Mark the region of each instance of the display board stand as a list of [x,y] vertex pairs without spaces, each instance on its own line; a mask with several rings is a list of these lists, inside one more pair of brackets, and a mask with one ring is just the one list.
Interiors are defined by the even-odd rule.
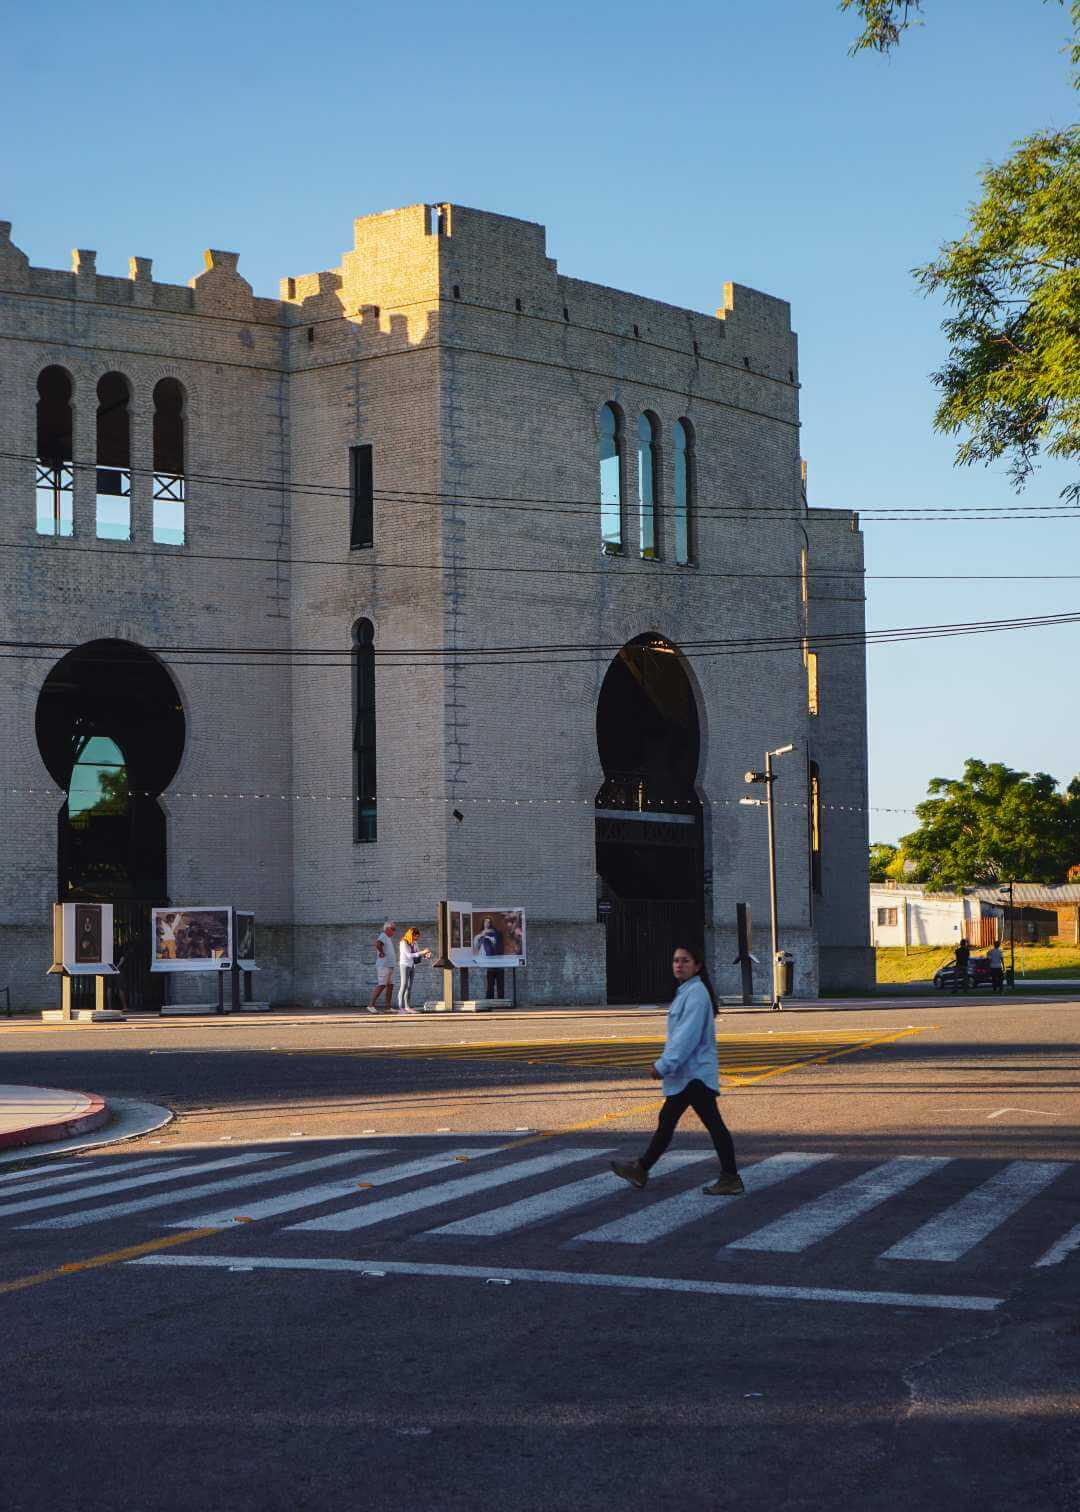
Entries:
[[65,969],[61,969],[61,1003],[60,1009],[44,1010],[41,1015],[42,1021],[63,1023],[82,1022],[126,1022],[126,1016],[121,1010],[106,1007],[105,976],[119,975],[118,971],[114,968],[110,971],[94,975],[95,987],[95,1005],[93,1009],[74,1009],[72,1003],[72,975]]

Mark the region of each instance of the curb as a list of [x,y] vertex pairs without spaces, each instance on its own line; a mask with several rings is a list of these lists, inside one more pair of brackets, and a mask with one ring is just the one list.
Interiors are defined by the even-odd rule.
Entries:
[[89,1132],[99,1128],[111,1119],[111,1110],[103,1098],[95,1094],[72,1092],[67,1089],[41,1088],[31,1088],[45,1092],[65,1092],[70,1096],[86,1098],[88,1105],[85,1111],[73,1117],[68,1117],[48,1123],[0,1132],[0,1149],[36,1144],[49,1143]]

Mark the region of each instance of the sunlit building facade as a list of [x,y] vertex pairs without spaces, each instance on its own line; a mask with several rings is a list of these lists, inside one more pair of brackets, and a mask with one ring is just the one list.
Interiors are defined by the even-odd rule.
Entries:
[[[132,257],[127,278],[98,273],[94,252],[76,251],[70,272],[31,267],[0,222],[0,487],[4,513],[0,725],[5,751],[0,878],[0,974],[18,1002],[47,1002],[48,908],[55,899],[107,898],[143,966],[152,904],[231,904],[256,911],[261,996],[305,1003],[362,1002],[371,986],[370,940],[386,917],[430,927],[443,896],[526,910],[529,964],[515,983],[520,1002],[655,1001],[673,942],[705,941],[719,987],[735,991],[735,904],[751,903],[758,956],[767,964],[768,878],[763,812],[742,804],[745,771],[784,744],[775,790],[781,936],[796,958],[796,993],[868,982],[865,672],[861,534],[849,512],[808,508],[800,459],[797,351],[785,302],[732,284],[712,317],[561,275],[538,225],[445,204],[415,206],[356,221],[354,246],[334,269],[283,278],[279,299],[256,298],[231,253],[214,251],[188,287],[156,283],[149,258]],[[153,1007],[158,987],[143,972],[135,997]]]

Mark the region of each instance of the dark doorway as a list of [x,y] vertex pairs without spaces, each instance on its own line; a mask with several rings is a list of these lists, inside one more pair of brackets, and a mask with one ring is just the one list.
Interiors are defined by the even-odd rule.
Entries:
[[601,900],[610,905],[607,913],[607,996],[609,1002],[667,1001],[673,992],[669,958],[676,943],[701,944],[704,933],[704,850],[702,806],[695,786],[700,756],[700,729],[694,692],[677,647],[657,636],[642,636],[622,648],[607,672],[598,701],[597,740],[605,780],[596,798],[596,848]]
[[[51,670],[42,687],[35,714],[38,747],[52,778],[68,795],[58,815],[57,856],[57,900],[113,902],[117,952],[125,948],[128,1002],[132,1008],[161,1006],[161,979],[149,974],[149,910],[167,902],[166,818],[157,800],[179,767],[185,740],[185,720],[177,688],[161,663],[136,645],[118,640],[99,640],[70,652]],[[75,984],[92,993],[92,980]]]

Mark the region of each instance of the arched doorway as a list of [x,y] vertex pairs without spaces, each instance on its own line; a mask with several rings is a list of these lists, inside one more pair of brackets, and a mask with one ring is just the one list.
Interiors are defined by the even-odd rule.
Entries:
[[128,946],[131,1006],[151,1005],[159,979],[149,977],[149,907],[167,902],[166,818],[157,800],[178,769],[184,750],[185,722],[180,696],[169,674],[158,660],[131,642],[98,639],[72,651],[53,667],[42,686],[36,709],[36,735],[41,756],[54,781],[68,794],[57,818],[57,897],[59,901],[95,900],[113,902],[117,947]]
[[704,931],[704,847],[702,805],[696,787],[701,741],[696,697],[678,648],[658,635],[644,635],[625,645],[608,668],[597,705],[597,742],[605,779],[596,797],[596,853],[607,940],[607,995],[609,1003],[665,1000],[671,996],[670,952],[684,935],[688,944],[702,942]]

